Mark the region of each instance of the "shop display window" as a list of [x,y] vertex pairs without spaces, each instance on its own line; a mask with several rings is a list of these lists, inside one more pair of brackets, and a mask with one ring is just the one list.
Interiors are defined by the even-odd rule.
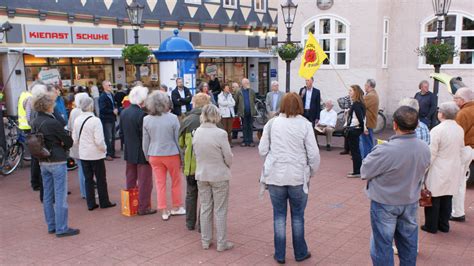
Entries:
[[243,78],[247,77],[247,62],[246,58],[199,58],[199,65],[197,73],[197,84],[204,82],[209,82],[211,75],[216,76],[220,81],[222,87],[225,84],[231,84],[232,82],[236,82],[240,83]]

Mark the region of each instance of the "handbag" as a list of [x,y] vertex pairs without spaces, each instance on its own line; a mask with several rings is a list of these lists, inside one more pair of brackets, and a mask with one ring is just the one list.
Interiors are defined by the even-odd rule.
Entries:
[[427,172],[423,181],[423,186],[420,192],[419,206],[422,207],[431,207],[432,205],[432,195],[431,191],[427,189],[426,184],[426,182]]
[[51,156],[51,154],[49,150],[45,147],[44,137],[43,133],[39,132],[39,131],[43,125],[46,121],[43,121],[38,128],[33,134],[33,132],[27,135],[26,138],[26,142],[29,150],[32,156],[38,159],[45,159]]

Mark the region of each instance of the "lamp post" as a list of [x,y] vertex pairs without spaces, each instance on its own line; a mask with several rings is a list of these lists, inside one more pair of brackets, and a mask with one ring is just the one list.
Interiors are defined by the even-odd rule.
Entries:
[[[133,2],[129,5],[127,5],[126,9],[130,23],[134,31],[134,34],[135,44],[139,44],[139,37],[138,32],[142,22],[142,18],[144,9],[144,6],[138,3],[137,0],[133,0]],[[140,65],[135,65],[136,71],[136,81],[140,80]]]
[[[449,11],[450,6],[451,4],[451,0],[432,0],[433,10],[434,8],[435,15],[437,18],[437,34],[436,41],[441,44],[442,38],[443,22]],[[439,90],[439,81],[435,78],[433,88],[433,92],[436,96],[437,97]],[[435,72],[435,73],[439,73],[441,65],[440,64],[436,64],[435,66],[434,64]],[[437,100],[436,103],[437,105]]]
[[[287,0],[287,2],[286,3],[281,5],[281,8],[285,25],[287,29],[287,34],[286,43],[292,43],[291,40],[291,29],[293,25],[295,18],[296,12],[298,5],[295,5],[291,0]],[[286,60],[286,93],[290,92],[290,70],[291,60]]]

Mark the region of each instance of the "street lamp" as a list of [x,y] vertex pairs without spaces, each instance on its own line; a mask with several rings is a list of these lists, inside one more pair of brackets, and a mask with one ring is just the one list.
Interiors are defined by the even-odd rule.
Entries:
[[[435,14],[436,17],[437,15],[437,35],[436,39],[438,43],[441,43],[442,39],[443,22],[449,11],[450,6],[451,4],[451,0],[432,0],[432,3]],[[438,95],[439,87],[439,81],[435,79],[434,82],[433,88],[433,92],[436,96]],[[441,65],[437,64],[435,66],[434,64],[435,72],[435,73],[439,73]]]
[[[135,0],[133,0],[133,2],[129,5],[127,5],[126,9],[130,23],[134,31],[134,34],[135,44],[139,44],[139,37],[138,32],[142,22],[143,13],[144,9],[144,6],[140,4]],[[135,65],[136,69],[136,80],[140,80],[140,65]]]
[[[298,5],[295,5],[291,0],[287,0],[287,2],[286,3],[281,5],[281,8],[285,25],[286,25],[287,31],[287,36],[286,43],[292,43],[291,40],[291,29],[295,20],[296,12]],[[286,93],[290,92],[290,70],[291,60],[286,60]]]

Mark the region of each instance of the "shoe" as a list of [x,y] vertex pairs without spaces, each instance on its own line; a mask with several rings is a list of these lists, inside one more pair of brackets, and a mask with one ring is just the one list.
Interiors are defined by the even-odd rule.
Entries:
[[178,207],[180,208],[177,210],[172,209],[171,211],[171,215],[173,216],[184,215],[186,214],[186,210],[182,207]]
[[460,222],[465,222],[466,218],[465,220],[465,215],[459,217],[455,217],[451,216],[449,220],[451,221]]
[[48,229],[48,234],[55,234],[56,230],[54,229],[52,230],[49,231]]
[[241,143],[240,145],[241,147],[245,147],[249,145],[245,143]]
[[294,259],[298,262],[301,262],[310,258],[311,257],[311,253],[309,252],[308,251],[307,255],[300,259]]
[[115,159],[121,158],[121,156],[115,155],[111,157]]
[[349,151],[344,151],[340,152],[340,155],[345,155],[349,154]]
[[438,233],[436,232],[435,232],[428,230],[428,228],[424,225],[420,227],[421,229],[422,230],[429,233],[434,234]]
[[273,257],[275,261],[279,264],[285,264],[285,262],[286,264],[285,259],[281,260],[278,260],[275,255]]
[[230,147],[233,148],[235,146],[231,144]]
[[332,149],[330,145],[328,145],[330,144],[326,145],[326,149],[327,151],[331,151]]
[[252,147],[255,147],[256,146],[255,143],[251,143],[246,146]]
[[105,160],[108,161],[113,161],[114,159],[110,156],[106,156]]
[[347,178],[360,178],[361,176],[359,172],[359,174],[351,173],[347,175]]
[[162,220],[165,221],[169,220],[171,214],[170,213],[167,209],[166,211],[163,211],[162,214]]
[[231,242],[227,241],[224,246],[218,246],[217,249],[218,252],[221,252],[232,249],[234,246],[235,245]]
[[99,207],[102,209],[114,207],[116,206],[116,203],[112,203],[110,201],[107,205]]
[[193,226],[187,226],[187,229],[190,231],[194,231],[195,229],[195,227]]
[[202,248],[205,250],[207,250],[211,247],[209,246],[212,246],[212,243],[207,243],[209,244],[202,244]]
[[69,191],[68,190],[67,195],[70,195],[72,193]]
[[98,208],[100,206],[96,204],[92,207],[89,207],[88,209],[89,211],[93,211],[93,210]]
[[153,209],[148,209],[142,212],[139,211],[138,214],[140,216],[147,215],[151,215],[157,213],[157,210]]
[[32,187],[33,191],[38,191],[42,188],[39,186],[36,186]]
[[78,229],[69,228],[67,231],[61,234],[56,234],[56,237],[61,238],[61,237],[65,237],[77,235],[80,233],[80,230]]

